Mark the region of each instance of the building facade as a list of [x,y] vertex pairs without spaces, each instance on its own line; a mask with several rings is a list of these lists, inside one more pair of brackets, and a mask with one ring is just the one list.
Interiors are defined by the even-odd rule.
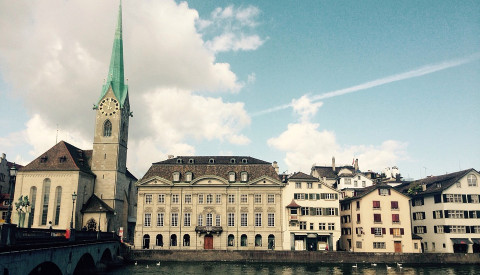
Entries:
[[344,199],[340,202],[341,206],[340,216],[341,224],[341,242],[340,246],[342,250],[357,252],[377,252],[416,253],[421,252],[420,242],[416,236],[412,236],[411,225],[409,211],[409,197],[397,191],[388,185],[383,185],[379,184],[364,189],[362,193],[354,197]]
[[138,194],[137,221],[135,239],[135,248],[154,249],[185,249],[198,250],[211,249],[234,250],[255,250],[282,249],[282,189],[283,185],[271,163],[248,157],[209,157],[187,156],[173,158],[153,164],[143,178],[137,182]]
[[323,250],[336,250],[338,241],[340,237],[339,196],[338,192],[334,189],[325,184],[321,183],[317,178],[300,172],[298,172],[289,177],[287,182],[283,190],[283,216],[284,239],[283,250],[306,250],[310,251]]
[[406,194],[411,196],[411,215],[413,232],[423,238],[422,245],[424,252],[439,253],[480,253],[480,190],[479,183],[480,175],[474,168],[457,172],[439,176],[434,176],[418,180],[398,186],[398,190]]

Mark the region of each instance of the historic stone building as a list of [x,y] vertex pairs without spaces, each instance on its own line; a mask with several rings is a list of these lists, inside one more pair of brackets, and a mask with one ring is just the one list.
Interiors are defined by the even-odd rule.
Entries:
[[[78,229],[86,226],[92,229],[114,231],[119,230],[121,226],[127,233],[132,237],[136,213],[135,206],[136,200],[134,184],[137,179],[126,169],[129,120],[131,115],[129,103],[128,89],[124,79],[122,24],[122,10],[120,5],[109,70],[107,80],[103,86],[97,103],[94,107],[96,115],[93,150],[82,150],[66,142],[61,141],[20,170],[18,174],[15,192],[15,202],[21,196],[28,196],[31,204],[27,214],[27,221],[23,226],[36,227],[46,227],[51,220],[54,228],[64,229],[69,227],[73,206],[73,226]],[[78,196],[73,205],[73,192]]]
[[282,189],[284,185],[280,180],[272,164],[252,157],[224,156],[201,157],[197,156],[174,157],[154,164],[137,184],[138,192],[137,222],[135,237],[135,247],[149,249],[191,249],[253,250],[282,249],[282,229]]

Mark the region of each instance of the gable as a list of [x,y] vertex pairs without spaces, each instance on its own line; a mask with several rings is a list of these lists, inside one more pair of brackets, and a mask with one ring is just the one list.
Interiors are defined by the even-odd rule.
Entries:
[[248,183],[249,185],[264,186],[283,186],[283,185],[280,181],[272,179],[267,176],[265,176],[253,180]]
[[173,184],[169,181],[163,178],[159,177],[151,177],[151,178],[137,182],[136,185],[137,186],[172,186]]

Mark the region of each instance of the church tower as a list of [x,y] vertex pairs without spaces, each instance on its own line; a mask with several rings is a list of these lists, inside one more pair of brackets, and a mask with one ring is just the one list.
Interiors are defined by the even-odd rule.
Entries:
[[[128,87],[125,82],[124,74],[123,53],[122,22],[122,7],[120,2],[119,9],[118,20],[114,38],[113,46],[109,70],[106,82],[103,86],[100,97],[94,108],[96,112],[96,117],[92,161],[91,167],[93,172],[96,176],[95,188],[94,193],[116,211],[115,215],[120,214],[125,208],[124,204],[128,203],[125,198],[125,190],[129,188],[128,173],[126,168],[127,154],[129,119],[131,115],[128,94]],[[117,216],[120,224],[122,217]]]

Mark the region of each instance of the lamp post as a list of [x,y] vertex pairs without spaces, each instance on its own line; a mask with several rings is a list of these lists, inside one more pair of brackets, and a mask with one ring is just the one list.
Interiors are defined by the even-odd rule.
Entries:
[[70,225],[70,229],[73,229],[73,221],[74,211],[75,205],[75,201],[77,197],[77,195],[74,190],[74,193],[72,195],[72,213]]
[[100,212],[99,217],[99,224],[98,227],[100,233],[101,230],[101,213],[103,208],[102,207],[101,205],[99,208]]
[[9,205],[8,210],[6,223],[11,224],[12,205],[14,192],[14,182],[15,184],[18,168],[17,170],[16,166],[14,162],[13,164],[9,171],[10,175],[9,184]]

